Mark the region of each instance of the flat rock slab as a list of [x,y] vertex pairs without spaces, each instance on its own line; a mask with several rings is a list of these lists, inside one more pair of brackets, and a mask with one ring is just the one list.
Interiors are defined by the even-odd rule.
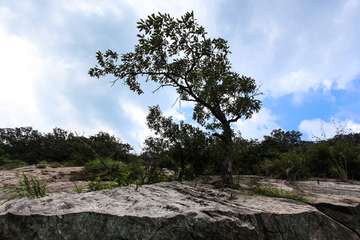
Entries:
[[239,184],[246,188],[249,186],[252,179],[256,178],[258,182],[265,186],[270,185],[289,190],[297,190],[310,200],[308,204],[313,206],[334,220],[344,225],[356,233],[360,237],[360,182],[358,181],[340,182],[334,179],[326,179],[320,178],[303,181],[295,181],[291,182],[277,179],[271,179],[266,177],[252,176],[241,176],[240,179]]
[[[47,195],[52,195],[60,193],[69,193],[74,192],[75,186],[80,187],[85,189],[87,182],[83,181],[76,181],[75,184],[69,180],[71,175],[72,174],[81,171],[84,167],[67,167],[49,168],[51,167],[43,168],[36,168],[36,165],[30,166],[8,170],[0,170],[0,188],[10,184],[17,185],[19,181],[19,178],[23,172],[27,175],[31,175],[42,179],[47,182],[46,191]],[[2,194],[0,191],[0,197]]]
[[[356,221],[353,225],[349,225],[349,218],[345,219],[345,224],[328,214],[321,211],[317,205],[326,204],[359,210],[359,199],[356,203],[350,187],[348,188],[349,196],[343,196],[352,200],[344,204],[340,200],[324,202],[319,202],[320,197],[328,193],[316,192],[307,192],[307,187],[303,187],[304,195],[319,196],[310,204],[297,202],[293,200],[269,197],[258,195],[245,189],[253,176],[236,178],[243,186],[243,190],[225,189],[215,189],[210,183],[217,178],[199,178],[191,182],[168,182],[139,186],[136,190],[133,186],[80,194],[60,194],[38,199],[22,199],[8,203],[0,207],[0,235],[5,239],[360,239],[359,234],[353,226],[359,225],[359,212],[345,212]],[[264,184],[277,184],[291,189],[317,184],[317,181],[291,183],[258,177],[258,181]],[[353,184],[354,188],[360,189],[358,184]]]

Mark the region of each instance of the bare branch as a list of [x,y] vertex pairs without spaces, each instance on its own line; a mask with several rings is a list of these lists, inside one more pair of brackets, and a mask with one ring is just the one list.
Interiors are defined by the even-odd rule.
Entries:
[[160,90],[161,88],[169,86],[173,87],[177,87],[175,85],[171,84],[161,84],[160,86],[153,91],[151,92],[154,93]]
[[118,78],[113,81],[108,82],[111,83],[111,87],[113,87],[113,85],[121,78]]

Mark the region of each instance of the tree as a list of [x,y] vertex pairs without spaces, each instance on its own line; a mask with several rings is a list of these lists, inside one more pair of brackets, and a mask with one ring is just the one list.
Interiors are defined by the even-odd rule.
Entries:
[[257,175],[261,174],[261,164],[262,158],[260,157],[261,149],[261,145],[258,139],[246,139],[241,136],[241,134],[236,134],[233,140],[234,155],[233,159],[234,163],[234,169],[238,174],[247,175]]
[[291,131],[285,131],[281,129],[274,129],[270,134],[270,136],[264,136],[263,146],[267,148],[270,148],[270,150],[274,150],[282,152],[288,152],[288,150],[300,145],[301,145],[301,139],[302,133],[298,131],[293,130]]
[[130,144],[124,143],[123,143],[121,139],[116,137],[113,134],[112,136],[108,133],[100,131],[99,133],[89,137],[90,141],[91,141],[90,144],[89,144],[94,151],[103,158],[107,158],[107,157],[111,156],[112,159],[119,161],[125,162],[129,162],[129,154],[133,149]]
[[144,142],[144,147],[142,148],[142,152],[141,156],[145,161],[144,168],[146,173],[145,176],[142,176],[142,183],[151,183],[156,182],[156,176],[160,167],[161,163],[166,157],[168,149],[168,141],[169,140],[160,138],[148,137]]
[[150,129],[154,130],[156,135],[159,135],[162,139],[166,139],[169,150],[169,152],[173,159],[174,159],[180,163],[180,171],[178,177],[181,181],[186,171],[189,172],[185,165],[189,163],[193,166],[194,172],[198,173],[201,172],[200,154],[209,144],[209,140],[207,134],[203,132],[200,128],[192,126],[191,124],[186,124],[182,119],[179,124],[173,122],[172,117],[164,117],[158,104],[157,106],[149,107],[149,113],[147,116],[147,124]]
[[145,20],[141,19],[137,27],[140,32],[138,36],[139,42],[135,47],[135,51],[121,55],[121,64],[115,64],[120,57],[117,53],[107,49],[105,55],[99,51],[96,57],[99,64],[89,70],[90,76],[99,78],[111,73],[116,79],[111,83],[115,84],[120,78],[132,91],[142,94],[143,92],[138,81],[138,76],[146,76],[146,81],[150,80],[160,85],[154,92],[164,87],[174,87],[179,95],[179,100],[196,102],[193,112],[193,119],[220,138],[224,144],[224,158],[222,166],[221,182],[225,185],[233,185],[232,174],[232,133],[231,124],[242,118],[248,119],[261,108],[261,101],[254,98],[260,93],[254,79],[239,74],[231,71],[231,64],[227,57],[230,52],[226,41],[221,38],[210,39],[206,37],[205,28],[196,23],[193,12],[187,12],[184,16],[175,20],[168,14],[152,14]]

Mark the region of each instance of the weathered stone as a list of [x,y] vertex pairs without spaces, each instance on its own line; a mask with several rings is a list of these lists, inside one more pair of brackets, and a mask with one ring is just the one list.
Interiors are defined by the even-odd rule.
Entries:
[[[36,168],[36,165],[30,166],[8,170],[0,170],[0,188],[10,184],[14,185],[18,184],[19,180],[18,176],[21,176],[22,172],[32,175],[32,176],[42,178],[47,184],[46,191],[47,195],[51,195],[59,193],[69,193],[74,192],[73,190],[75,186],[74,183],[69,180],[72,173],[81,171],[84,167],[69,167],[49,168],[51,167],[43,168]],[[76,181],[75,183],[77,187],[85,188],[87,183],[83,181]]]
[[[258,177],[258,182],[265,185],[271,183],[280,187],[291,189],[296,188],[303,192],[305,196],[313,198],[312,205],[287,199],[265,197],[246,190],[253,176],[244,176],[238,179],[243,190],[225,189],[214,189],[213,185],[204,182],[204,178],[199,178],[192,182],[170,182],[139,186],[137,190],[133,187],[125,187],[109,190],[78,194],[68,194],[54,195],[39,199],[22,199],[8,203],[0,207],[0,235],[5,239],[360,239],[358,231],[359,225],[360,186],[358,182],[353,184],[330,182],[321,182],[319,186],[316,181],[308,181],[292,183],[284,181]],[[337,191],[343,195],[337,195],[332,199],[331,191],[325,191],[336,185]],[[339,211],[325,204],[343,207],[349,209]],[[334,215],[329,209],[340,213],[344,212],[348,215]],[[210,182],[216,181],[216,177],[211,177]]]

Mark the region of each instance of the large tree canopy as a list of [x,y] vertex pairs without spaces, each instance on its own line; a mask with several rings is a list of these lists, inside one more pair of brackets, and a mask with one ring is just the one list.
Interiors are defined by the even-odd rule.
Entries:
[[155,91],[168,86],[176,88],[180,100],[196,102],[193,113],[193,119],[220,138],[224,144],[224,159],[222,168],[222,183],[226,185],[232,185],[232,133],[230,124],[242,118],[248,119],[261,108],[261,101],[254,98],[260,93],[254,79],[239,74],[231,70],[231,64],[227,57],[230,52],[226,41],[221,38],[210,39],[206,37],[205,29],[196,23],[193,12],[188,13],[176,20],[168,14],[152,14],[145,20],[138,22],[139,35],[138,33],[139,42],[135,47],[135,51],[121,55],[121,63],[116,65],[119,55],[108,49],[105,54],[97,52],[98,65],[88,71],[91,77],[98,77],[110,74],[115,76],[113,83],[121,79],[133,91],[142,94],[141,86],[138,80],[138,76],[147,76],[146,81],[152,80],[160,85]]

